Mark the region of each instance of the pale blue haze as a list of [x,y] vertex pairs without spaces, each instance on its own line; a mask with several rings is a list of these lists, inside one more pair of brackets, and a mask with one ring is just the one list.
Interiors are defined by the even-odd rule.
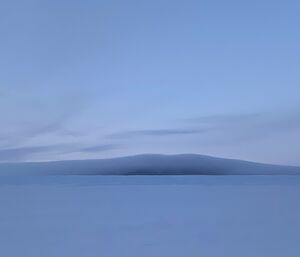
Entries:
[[15,161],[102,158],[144,153],[195,153],[273,163],[299,164],[300,140],[299,134],[300,128],[300,74],[300,29],[300,2],[291,0],[217,1],[166,1],[162,0],[146,1],[129,0],[125,1],[62,0],[36,1],[5,0],[0,2],[0,123],[0,161]]

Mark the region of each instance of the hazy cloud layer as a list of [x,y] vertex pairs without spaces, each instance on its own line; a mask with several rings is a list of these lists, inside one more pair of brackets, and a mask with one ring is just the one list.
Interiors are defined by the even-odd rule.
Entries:
[[[136,0],[122,1],[16,1],[1,1],[0,71],[0,149],[15,149],[29,146],[71,143],[80,145],[88,150],[66,158],[85,158],[103,155],[92,154],[94,145],[127,143],[123,150],[113,149],[104,157],[115,154],[125,155],[146,152],[164,153],[177,152],[189,152],[255,159],[259,156],[270,156],[266,161],[282,159],[281,156],[296,156],[290,159],[297,161],[296,150],[299,143],[299,99],[300,91],[299,82],[300,38],[297,34],[300,17],[299,13],[300,1],[273,4],[269,1],[260,1],[260,8],[250,0],[239,4],[235,1],[204,1],[173,1],[170,9],[170,1],[140,1]],[[246,143],[253,144],[253,151],[261,150],[260,154],[248,154]],[[27,154],[26,160],[34,159],[37,153]],[[52,154],[49,158],[61,159],[66,156]],[[272,144],[261,141],[271,137]],[[289,147],[278,150],[284,144]]]
[[[296,111],[294,114],[285,115],[262,113],[230,114],[206,116],[186,119],[172,128],[164,129],[149,129],[125,131],[108,135],[104,135],[93,142],[81,141],[81,131],[75,132],[64,127],[67,121],[72,118],[75,113],[66,114],[48,121],[43,125],[23,128],[21,127],[19,133],[16,137],[6,137],[5,134],[0,134],[0,161],[15,161],[47,159],[47,157],[54,160],[58,156],[63,156],[71,154],[70,156],[79,156],[81,153],[88,158],[89,153],[92,156],[98,156],[93,154],[118,151],[124,148],[122,145],[124,140],[128,139],[125,149],[129,146],[133,149],[137,145],[143,143],[143,149],[147,149],[147,145],[151,144],[154,149],[162,149],[157,152],[163,152],[162,144],[167,147],[177,141],[178,149],[184,149],[183,152],[192,152],[188,149],[195,149],[206,146],[215,149],[220,149],[226,146],[234,147],[248,142],[252,144],[260,145],[262,140],[273,138],[279,142],[283,138],[300,130],[300,117]],[[57,134],[61,139],[61,143],[51,145],[43,144],[35,146],[22,146],[23,143],[37,137],[42,138],[49,134]],[[63,143],[63,138],[70,138],[69,143]],[[96,144],[103,139],[106,142],[102,144]],[[264,149],[265,145],[263,146],[258,149]],[[184,145],[190,144],[190,148]],[[297,138],[293,140],[296,142]]]
[[185,120],[192,123],[205,124],[226,124],[231,123],[250,122],[255,121],[263,117],[263,113],[248,113],[244,114],[225,114],[205,116],[187,119]]
[[0,161],[14,161],[33,160],[38,157],[46,158],[49,156],[61,154],[80,153],[80,152],[85,153],[94,153],[103,152],[119,148],[119,145],[108,144],[106,145],[101,145],[90,147],[83,147],[77,144],[56,144],[58,145],[35,146],[14,148],[0,149]]
[[208,130],[204,129],[181,129],[175,128],[173,129],[160,129],[138,130],[128,131],[117,133],[110,135],[111,138],[120,138],[120,139],[124,138],[124,139],[128,138],[149,137],[154,137],[173,136],[194,135],[202,133],[204,133]]
[[68,93],[64,92],[56,91],[55,88],[51,88],[33,87],[22,88],[20,85],[19,88],[12,89],[4,86],[1,89],[0,93],[3,97],[0,102],[0,115],[1,119],[0,136],[0,148],[16,148],[35,139],[36,138],[51,134],[63,137],[77,137],[81,134],[68,127],[69,122],[77,118],[79,113],[84,109],[84,98],[75,101],[75,97],[73,92]]
[[[280,113],[276,114],[266,113],[241,114],[231,115],[217,115],[194,118],[195,119],[189,119],[188,122],[198,127],[204,126],[209,128],[207,130],[213,133],[215,132],[222,136],[223,131],[223,138],[227,137],[232,139],[234,144],[241,140],[257,140],[262,137],[266,137],[286,132],[297,129],[300,129],[300,113],[296,112],[293,114],[290,113],[286,114]],[[234,142],[235,138],[238,141]]]
[[66,145],[51,145],[47,146],[42,146],[22,147],[17,148],[1,149],[0,152],[0,161],[20,161],[29,159],[33,158],[37,154],[48,154],[53,152],[57,152],[66,151]]
[[80,152],[93,153],[101,152],[106,151],[117,149],[121,146],[120,145],[112,144],[108,144],[106,145],[101,145],[89,147],[82,148],[79,150]]

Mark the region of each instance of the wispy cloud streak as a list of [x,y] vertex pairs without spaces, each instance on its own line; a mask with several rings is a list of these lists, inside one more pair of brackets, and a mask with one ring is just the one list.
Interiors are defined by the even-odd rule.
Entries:
[[177,136],[192,135],[204,133],[208,130],[203,128],[199,129],[151,129],[139,130],[127,131],[113,134],[108,137],[113,138],[121,138],[119,139],[125,138],[146,137],[154,137],[173,136]]

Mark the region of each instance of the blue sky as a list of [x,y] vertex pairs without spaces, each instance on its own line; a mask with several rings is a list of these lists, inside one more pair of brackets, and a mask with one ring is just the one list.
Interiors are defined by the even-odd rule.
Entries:
[[144,153],[195,153],[273,163],[299,164],[300,140],[300,86],[300,60],[299,1],[256,1],[213,1],[168,1],[164,0],[144,1],[131,0],[125,1],[65,0],[37,1],[3,0],[0,9],[0,68],[1,72],[0,81],[0,161],[20,161],[101,158]]

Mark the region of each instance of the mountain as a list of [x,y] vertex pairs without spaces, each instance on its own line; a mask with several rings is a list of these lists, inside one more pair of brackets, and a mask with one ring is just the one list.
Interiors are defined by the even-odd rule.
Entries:
[[218,158],[214,157],[192,154],[170,155],[160,155],[148,154],[146,155],[141,155],[109,159],[89,160],[58,161],[48,162],[0,163],[0,175],[300,175],[300,166],[287,166],[264,164],[238,160]]

